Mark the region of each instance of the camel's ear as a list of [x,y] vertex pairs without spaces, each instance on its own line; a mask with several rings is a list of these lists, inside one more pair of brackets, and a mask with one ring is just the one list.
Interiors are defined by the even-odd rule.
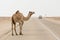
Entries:
[[29,13],[32,13],[30,10]]

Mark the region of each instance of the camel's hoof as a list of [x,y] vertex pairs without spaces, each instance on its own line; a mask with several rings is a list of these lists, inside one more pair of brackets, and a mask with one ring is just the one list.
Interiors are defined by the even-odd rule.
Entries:
[[19,35],[23,35],[21,32]]
[[17,33],[16,35],[18,35]]
[[14,36],[14,34],[11,35]]

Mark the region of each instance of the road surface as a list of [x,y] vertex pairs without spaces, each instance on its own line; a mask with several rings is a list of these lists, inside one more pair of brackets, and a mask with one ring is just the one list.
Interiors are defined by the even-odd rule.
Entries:
[[[23,35],[21,35],[15,36],[17,35],[12,36],[11,33],[11,21],[8,17],[8,19],[3,19],[5,18],[1,19],[0,20],[0,40],[60,40],[59,37],[60,39],[60,34],[59,36],[60,32],[59,33],[60,29],[60,24],[54,23],[45,19],[32,18],[28,21],[24,22],[23,29]],[[17,28],[17,32],[19,35],[19,25]]]

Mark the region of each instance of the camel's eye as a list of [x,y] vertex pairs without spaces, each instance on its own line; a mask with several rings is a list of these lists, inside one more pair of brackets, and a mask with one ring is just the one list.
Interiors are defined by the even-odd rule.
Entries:
[[33,12],[28,12],[31,13]]

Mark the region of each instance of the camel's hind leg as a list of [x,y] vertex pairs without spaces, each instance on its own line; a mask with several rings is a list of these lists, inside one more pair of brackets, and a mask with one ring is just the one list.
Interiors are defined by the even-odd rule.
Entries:
[[18,35],[16,31],[16,24],[14,24],[14,30],[16,35]]
[[14,35],[13,32],[13,22],[12,25],[12,37]]
[[22,21],[23,22],[19,23],[20,27],[20,33],[18,34],[23,35],[22,32],[22,27],[24,22]]

